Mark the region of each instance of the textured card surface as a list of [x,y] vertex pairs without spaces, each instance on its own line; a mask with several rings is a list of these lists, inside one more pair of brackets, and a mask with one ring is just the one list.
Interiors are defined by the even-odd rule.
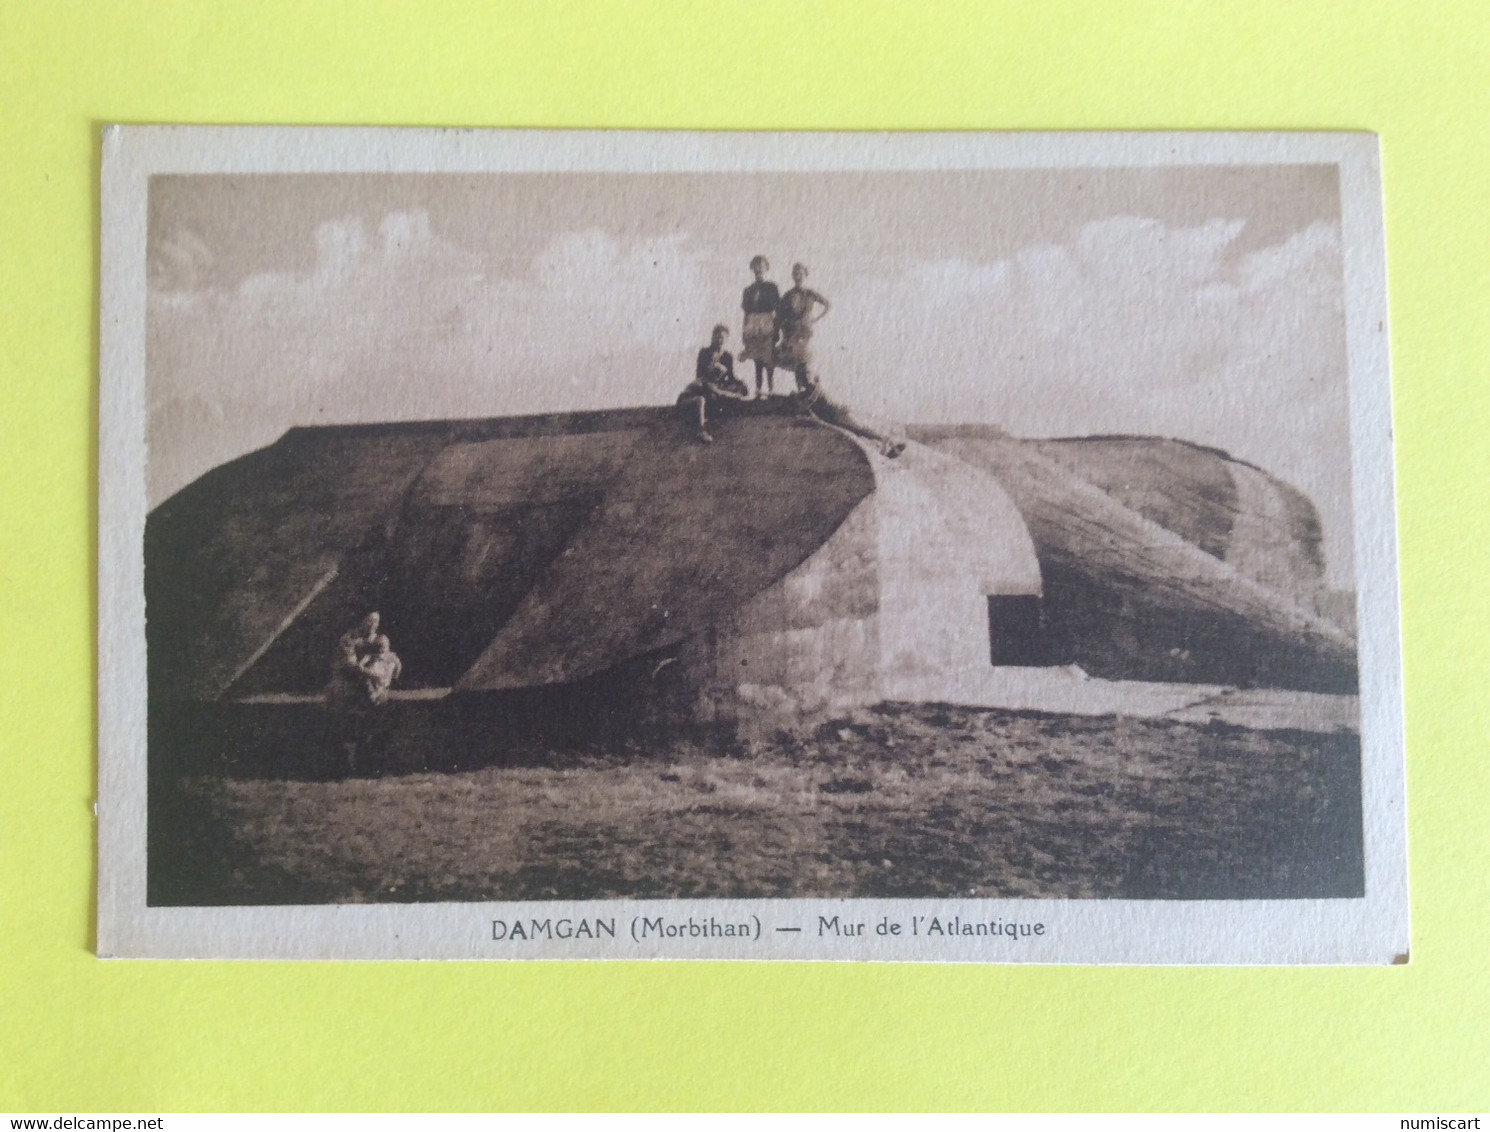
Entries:
[[699,134],[144,127],[105,134],[101,297],[99,954],[126,958],[769,958],[1072,963],[1394,963],[1408,953],[1397,594],[1381,203],[1376,138],[1362,134]]

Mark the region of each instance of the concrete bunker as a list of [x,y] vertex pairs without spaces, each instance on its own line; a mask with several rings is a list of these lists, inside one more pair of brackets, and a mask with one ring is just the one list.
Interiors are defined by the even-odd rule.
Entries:
[[324,686],[331,643],[367,610],[377,608],[405,663],[404,695],[447,704],[495,702],[539,716],[589,710],[607,727],[656,712],[702,719],[806,717],[885,700],[951,700],[1007,667],[1078,665],[1097,677],[1354,691],[1356,654],[1350,634],[1309,610],[1309,587],[1318,581],[1318,522],[1306,498],[1220,453],[1147,437],[1078,442],[1016,440],[984,425],[917,428],[902,458],[887,462],[842,432],[765,406],[721,423],[715,445],[695,446],[667,410],[641,409],[522,418],[300,429],[197,480],[149,514],[145,542],[151,717],[192,705],[313,699]]

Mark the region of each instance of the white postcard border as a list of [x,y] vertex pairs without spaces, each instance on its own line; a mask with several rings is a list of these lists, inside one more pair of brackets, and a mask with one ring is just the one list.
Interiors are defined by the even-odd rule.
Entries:
[[[315,959],[788,959],[1139,964],[1325,964],[1405,962],[1409,947],[1402,707],[1384,249],[1377,138],[1365,133],[788,134],[144,126],[107,128],[103,137],[100,304],[98,953],[101,957]],[[1360,899],[1233,901],[1018,900],[694,900],[164,908],[145,905],[146,752],[143,539],[145,520],[145,250],[148,178],[157,173],[886,170],[1327,163],[1340,167],[1359,612],[1365,893]],[[864,935],[819,934],[836,925],[864,924]],[[755,937],[712,931],[750,923]]]

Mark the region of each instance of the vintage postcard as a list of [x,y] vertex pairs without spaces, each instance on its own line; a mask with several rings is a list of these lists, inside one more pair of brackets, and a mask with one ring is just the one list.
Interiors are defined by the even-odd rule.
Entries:
[[1377,140],[1365,134],[780,134],[123,127],[104,134],[101,258],[98,953],[113,958],[793,959],[1176,964],[1406,962],[1408,916],[1385,273]]

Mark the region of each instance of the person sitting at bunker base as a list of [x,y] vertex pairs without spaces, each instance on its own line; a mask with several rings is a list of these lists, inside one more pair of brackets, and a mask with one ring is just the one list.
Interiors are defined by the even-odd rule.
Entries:
[[698,441],[711,444],[713,438],[708,429],[711,414],[716,416],[725,402],[751,400],[748,388],[734,376],[733,356],[723,347],[730,330],[721,324],[714,327],[710,345],[699,351],[694,379],[679,396],[677,403],[685,421],[696,427]]
[[401,674],[401,660],[392,652],[390,638],[378,632],[380,616],[374,612],[340,638],[332,665],[331,681],[327,694],[328,704],[335,708],[354,711],[360,708],[385,703],[392,684]]
[[905,443],[884,435],[861,422],[844,406],[828,397],[817,374],[804,367],[797,374],[798,391],[794,396],[798,410],[826,424],[843,430],[875,443],[883,456],[895,460],[905,449]]
[[331,667],[331,679],[326,698],[329,706],[347,708],[360,704],[365,699],[366,675],[363,666],[366,659],[372,655],[376,643],[379,638],[380,614],[372,611],[357,625],[339,638]]
[[329,717],[329,736],[334,746],[339,747],[344,755],[346,772],[357,773],[359,746],[363,744],[369,713],[386,701],[391,684],[401,672],[401,663],[392,652],[388,637],[379,633],[380,616],[374,611],[339,638],[332,664],[331,679],[325,699]]
[[397,655],[391,651],[391,644],[388,637],[380,634],[375,638],[370,652],[360,666],[364,674],[366,700],[375,707],[386,702],[392,684],[401,675],[401,662]]

